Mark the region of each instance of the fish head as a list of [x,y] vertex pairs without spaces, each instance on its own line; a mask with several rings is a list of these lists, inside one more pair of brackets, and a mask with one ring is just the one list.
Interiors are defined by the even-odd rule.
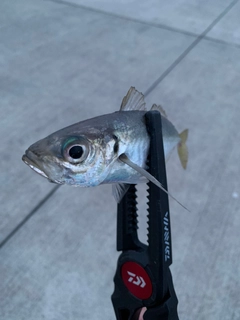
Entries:
[[117,138],[109,132],[103,132],[94,128],[88,128],[87,132],[78,132],[72,125],[70,130],[60,130],[41,140],[35,143],[28,148],[23,156],[22,160],[36,172],[50,181],[59,184],[66,184],[86,187],[95,186],[101,184],[109,173],[112,165],[117,158]]

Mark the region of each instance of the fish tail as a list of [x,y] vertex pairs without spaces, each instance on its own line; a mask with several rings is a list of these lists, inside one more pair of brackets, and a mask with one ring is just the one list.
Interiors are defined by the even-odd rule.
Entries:
[[178,153],[181,164],[184,169],[186,169],[188,160],[188,151],[186,143],[188,136],[188,129],[186,129],[179,134],[181,140],[178,145]]

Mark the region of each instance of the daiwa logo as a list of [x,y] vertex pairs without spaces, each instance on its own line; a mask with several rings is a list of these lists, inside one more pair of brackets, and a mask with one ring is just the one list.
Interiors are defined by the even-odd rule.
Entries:
[[165,251],[164,249],[165,253],[165,261],[169,260],[170,258],[170,256],[171,252],[169,239],[170,239],[169,222],[169,212],[166,212],[163,220],[164,226],[164,237]]
[[124,284],[131,294],[138,298],[139,299],[143,300],[147,299],[151,297],[153,291],[152,284],[151,280],[146,270],[139,264],[133,261],[127,261],[122,265],[121,270],[121,276]]
[[141,286],[139,287],[144,288],[146,286],[146,282],[144,280],[141,276],[137,276],[137,275],[129,271],[127,271],[128,275],[130,275],[129,279],[128,277],[128,282],[135,284],[137,286]]

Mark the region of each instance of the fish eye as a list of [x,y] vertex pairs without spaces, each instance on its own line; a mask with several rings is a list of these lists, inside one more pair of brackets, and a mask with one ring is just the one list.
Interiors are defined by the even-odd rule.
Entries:
[[80,159],[82,156],[84,152],[83,147],[79,145],[78,145],[71,147],[69,150],[69,156],[74,159]]
[[69,146],[68,147],[65,151],[64,153],[66,160],[70,162],[71,163],[76,164],[82,162],[87,158],[88,154],[88,150],[85,145],[76,144],[76,143]]
[[66,161],[67,160],[69,162],[73,164],[77,164],[83,162],[87,157],[89,153],[89,149],[88,145],[84,139],[70,139],[64,144],[63,149],[63,155]]

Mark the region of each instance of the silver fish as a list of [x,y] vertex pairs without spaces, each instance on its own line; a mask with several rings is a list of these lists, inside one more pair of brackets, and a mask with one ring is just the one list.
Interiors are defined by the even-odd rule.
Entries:
[[[132,86],[123,100],[119,111],[97,117],[74,124],[58,131],[35,143],[28,148],[22,158],[23,161],[35,171],[52,182],[59,184],[65,184],[84,187],[96,186],[109,183],[113,184],[113,192],[118,202],[121,199],[126,190],[123,184],[135,184],[148,179],[163,189],[160,183],[146,171],[146,161],[149,149],[150,139],[146,128],[144,116],[146,112],[144,96]],[[165,157],[168,158],[172,150],[177,146],[180,160],[183,168],[186,168],[188,157],[188,153],[186,145],[188,130],[184,130],[180,135],[171,122],[167,119],[166,114],[161,106],[153,105],[152,110],[158,110],[162,115],[162,120],[163,140]]]

